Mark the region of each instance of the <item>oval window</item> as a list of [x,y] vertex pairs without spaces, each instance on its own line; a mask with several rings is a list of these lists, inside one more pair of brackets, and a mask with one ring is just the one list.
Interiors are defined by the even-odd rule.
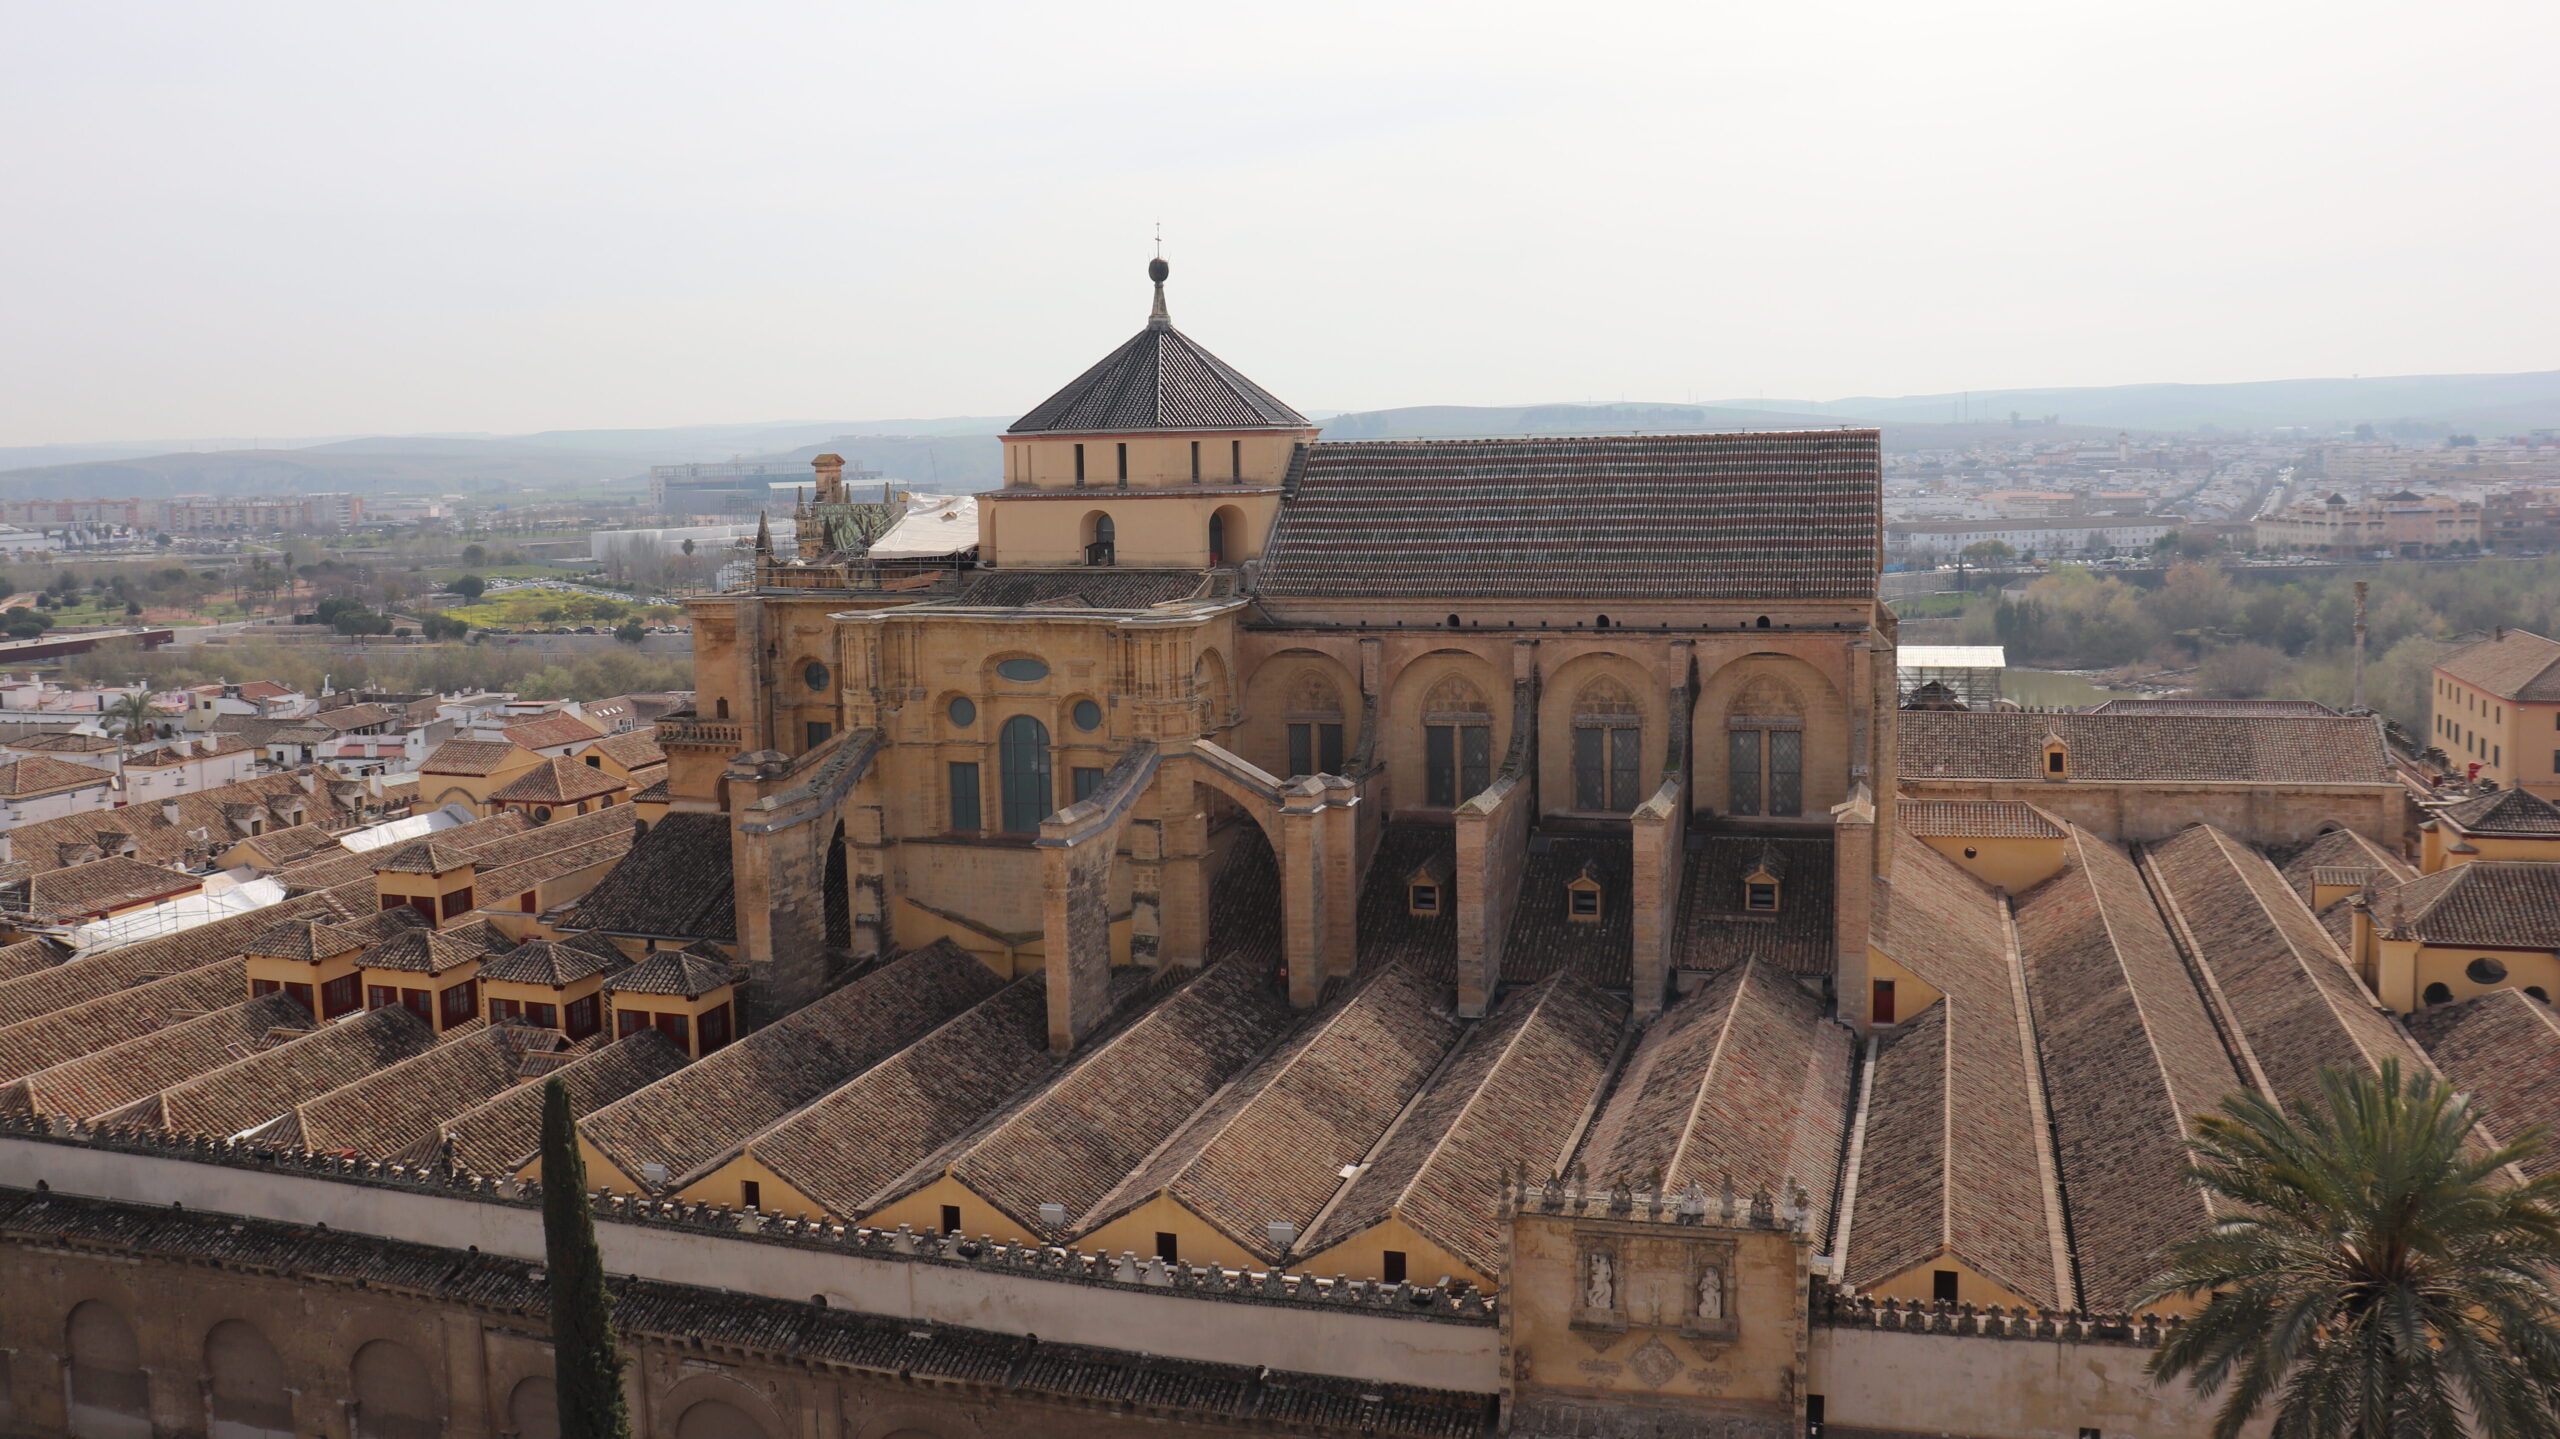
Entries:
[[1071,715],[1073,723],[1078,730],[1088,732],[1095,730],[1101,725],[1103,717],[1101,707],[1094,701],[1087,699],[1078,701],[1072,708]]
[[830,672],[827,665],[812,660],[804,669],[803,674],[804,681],[811,691],[822,691],[826,689],[830,678]]
[[2466,977],[2476,984],[2488,985],[2500,983],[2508,977],[2508,968],[2502,961],[2488,957],[2479,957],[2469,962],[2465,969]]
[[973,701],[965,696],[953,698],[948,707],[948,717],[954,726],[964,728],[973,725],[976,717],[976,708]]
[[1009,681],[1028,683],[1046,678],[1050,669],[1044,661],[1034,658],[1014,658],[999,662],[995,670],[1000,677]]
[[2524,993],[2539,1002],[2546,1004],[2550,1003],[2548,994],[2541,986],[2524,986]]
[[2422,1001],[2430,1006],[2449,1002],[2452,997],[2449,987],[2440,981],[2426,985],[2422,995]]

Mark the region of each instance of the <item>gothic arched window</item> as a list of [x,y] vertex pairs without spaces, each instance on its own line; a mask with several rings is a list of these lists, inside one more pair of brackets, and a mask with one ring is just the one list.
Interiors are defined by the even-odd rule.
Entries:
[[1729,813],[1738,816],[1793,816],[1802,813],[1803,705],[1793,689],[1782,682],[1765,676],[1751,680],[1734,700],[1727,716]]
[[1342,702],[1332,682],[1312,672],[1299,678],[1288,693],[1285,712],[1290,775],[1341,774],[1344,767],[1344,730]]
[[1491,713],[1480,691],[1463,677],[1451,675],[1438,682],[1425,698],[1423,719],[1425,731],[1425,804],[1450,809],[1485,789],[1490,783]]
[[1606,678],[1588,684],[1576,698],[1572,720],[1574,808],[1587,811],[1629,812],[1640,802],[1642,720],[1634,702],[1622,686]]
[[1016,715],[1005,722],[999,733],[1000,787],[1003,829],[1010,833],[1037,834],[1041,821],[1054,809],[1049,734],[1044,723],[1029,715]]

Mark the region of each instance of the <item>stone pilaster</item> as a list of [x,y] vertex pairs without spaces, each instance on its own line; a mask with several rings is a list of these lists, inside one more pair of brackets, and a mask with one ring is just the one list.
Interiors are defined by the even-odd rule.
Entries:
[[1867,788],[1861,784],[1833,811],[1834,835],[1835,984],[1839,1018],[1863,1036],[1870,1031],[1872,992],[1869,959],[1877,836],[1875,809]]

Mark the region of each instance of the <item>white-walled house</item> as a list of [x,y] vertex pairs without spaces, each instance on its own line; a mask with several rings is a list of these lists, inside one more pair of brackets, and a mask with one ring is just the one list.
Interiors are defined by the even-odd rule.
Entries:
[[113,808],[120,797],[121,781],[115,773],[42,755],[16,757],[0,765],[0,833],[33,822]]
[[125,757],[123,772],[126,786],[125,803],[140,803],[182,795],[254,777],[258,752],[235,734],[198,737],[175,739],[144,747]]

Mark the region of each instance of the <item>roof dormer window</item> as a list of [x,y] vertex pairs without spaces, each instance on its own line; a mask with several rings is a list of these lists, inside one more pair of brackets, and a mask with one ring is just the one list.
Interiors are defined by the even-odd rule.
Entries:
[[2069,758],[2067,745],[2058,735],[2048,732],[2043,742],[2042,775],[2049,780],[2067,780],[2070,776]]
[[1601,920],[1603,891],[1600,882],[1589,869],[1585,867],[1566,887],[1566,915],[1569,920],[1578,923],[1596,923]]

